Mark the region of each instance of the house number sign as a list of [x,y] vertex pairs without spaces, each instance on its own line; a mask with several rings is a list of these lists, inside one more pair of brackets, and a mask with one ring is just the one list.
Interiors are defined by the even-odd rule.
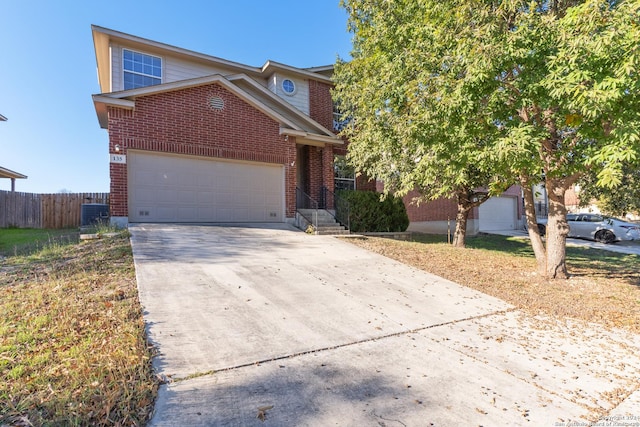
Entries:
[[126,164],[126,155],[122,154],[110,154],[110,163],[122,164]]

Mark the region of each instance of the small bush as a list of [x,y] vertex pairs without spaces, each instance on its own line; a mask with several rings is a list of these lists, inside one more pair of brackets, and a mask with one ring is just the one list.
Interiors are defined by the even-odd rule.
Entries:
[[354,232],[401,232],[406,230],[409,224],[409,220],[407,215],[405,206],[401,198],[389,195],[383,199],[380,193],[369,191],[345,191],[338,192],[339,197],[348,200],[350,207],[350,229]]

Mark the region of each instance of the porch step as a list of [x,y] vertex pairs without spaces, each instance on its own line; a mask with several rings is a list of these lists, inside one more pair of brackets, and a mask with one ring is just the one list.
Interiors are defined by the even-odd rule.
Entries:
[[317,222],[317,227],[315,233],[317,235],[346,235],[351,233],[337,222],[331,213],[325,210],[317,209],[319,210],[311,209],[299,209],[298,212],[306,218]]
[[315,233],[317,235],[348,235],[350,234],[349,230],[347,230],[343,227],[330,227],[324,228],[318,227],[318,228]]

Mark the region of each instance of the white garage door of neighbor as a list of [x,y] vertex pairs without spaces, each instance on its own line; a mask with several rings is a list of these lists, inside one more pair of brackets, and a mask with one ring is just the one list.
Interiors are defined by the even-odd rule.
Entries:
[[183,156],[129,151],[127,156],[129,221],[134,222],[284,222],[284,173],[282,165],[217,160]]
[[516,217],[517,213],[516,198],[510,197],[492,197],[479,206],[479,231],[506,230],[515,229],[516,225]]

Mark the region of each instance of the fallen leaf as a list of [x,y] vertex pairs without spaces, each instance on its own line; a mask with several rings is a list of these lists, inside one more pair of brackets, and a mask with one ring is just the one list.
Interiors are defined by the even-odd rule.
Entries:
[[258,407],[258,413],[257,418],[263,422],[266,420],[267,416],[266,410],[267,411],[273,408],[272,404],[267,406],[264,406]]

